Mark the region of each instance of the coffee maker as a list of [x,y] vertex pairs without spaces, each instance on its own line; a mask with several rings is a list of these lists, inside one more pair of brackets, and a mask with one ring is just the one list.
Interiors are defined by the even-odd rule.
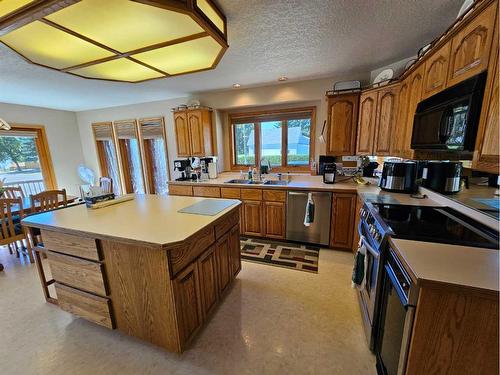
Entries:
[[179,159],[174,161],[174,170],[178,171],[181,173],[181,177],[174,179],[177,181],[186,181],[191,180],[191,163],[190,159]]

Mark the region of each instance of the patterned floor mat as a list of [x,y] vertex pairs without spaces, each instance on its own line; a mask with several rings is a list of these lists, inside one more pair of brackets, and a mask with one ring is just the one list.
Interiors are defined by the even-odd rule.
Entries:
[[243,260],[272,265],[287,268],[303,271],[317,273],[318,269],[319,252],[320,248],[315,246],[298,244],[269,240],[241,237],[241,255]]

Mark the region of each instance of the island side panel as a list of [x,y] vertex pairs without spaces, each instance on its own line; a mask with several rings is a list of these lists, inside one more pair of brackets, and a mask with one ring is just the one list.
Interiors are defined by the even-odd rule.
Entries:
[[116,323],[116,328],[128,334],[175,352],[181,352],[180,343],[176,319],[176,315],[170,283],[169,268],[166,251],[159,248],[145,247],[106,240],[100,240],[101,248],[104,254],[106,271],[114,315]]

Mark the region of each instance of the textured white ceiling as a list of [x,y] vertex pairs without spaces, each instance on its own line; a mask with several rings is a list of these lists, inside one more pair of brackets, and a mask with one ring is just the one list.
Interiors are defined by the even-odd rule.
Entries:
[[228,20],[229,49],[215,70],[137,84],[117,83],[87,80],[29,64],[4,46],[0,46],[0,102],[23,104],[76,111],[181,97],[197,92],[230,88],[233,83],[237,82],[243,85],[263,85],[275,82],[280,75],[286,75],[292,80],[325,77],[343,73],[366,73],[385,64],[415,54],[417,49],[444,31],[456,16],[463,0],[218,0]]

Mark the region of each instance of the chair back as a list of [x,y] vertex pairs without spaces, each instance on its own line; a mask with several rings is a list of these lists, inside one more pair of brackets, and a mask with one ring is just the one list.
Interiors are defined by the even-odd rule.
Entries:
[[6,198],[11,199],[20,198],[24,198],[25,196],[23,191],[21,187],[7,186],[9,187],[4,187],[4,192],[3,196]]
[[107,194],[113,193],[113,182],[112,178],[108,177],[100,177],[99,180],[99,185],[104,193]]
[[61,206],[67,207],[67,200],[66,189],[60,190],[49,190],[38,193],[39,194],[30,195],[31,205],[31,213],[39,212],[43,212],[53,210]]
[[0,220],[1,224],[0,241],[1,244],[4,244],[12,242],[10,239],[18,236],[15,231],[15,226],[13,216],[14,208],[17,211],[20,218],[24,218],[24,214],[22,202],[22,198],[16,198],[12,199],[8,198],[0,198]]

